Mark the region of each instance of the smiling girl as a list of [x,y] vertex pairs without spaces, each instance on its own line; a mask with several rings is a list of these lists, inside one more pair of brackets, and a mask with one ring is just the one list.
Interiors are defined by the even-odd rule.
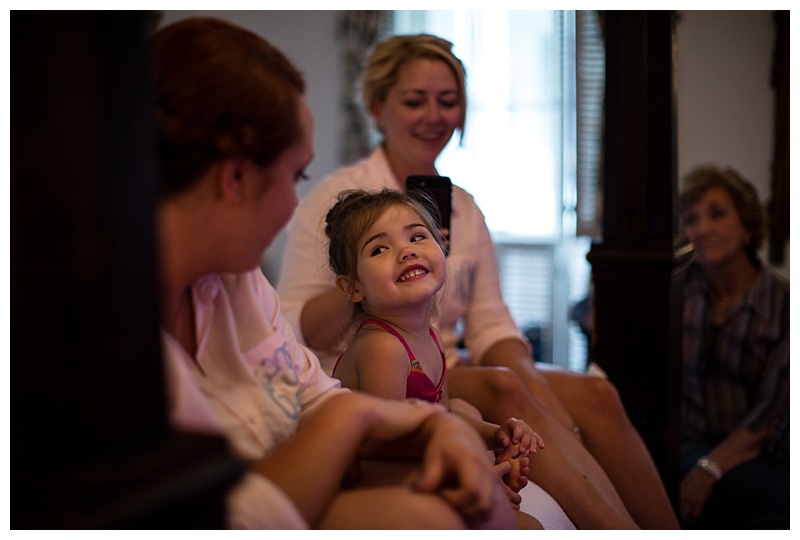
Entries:
[[[510,499],[517,509],[520,501],[517,492],[527,484],[529,455],[544,447],[543,439],[522,420],[511,418],[499,425],[482,421],[477,410],[461,400],[449,400],[446,385],[446,363],[440,337],[431,324],[435,311],[435,298],[445,285],[447,272],[442,247],[443,240],[431,216],[418,201],[395,190],[385,189],[379,192],[345,191],[327,215],[326,233],[329,238],[330,265],[336,274],[336,285],[353,305],[353,321],[358,329],[349,345],[334,367],[334,376],[342,381],[343,386],[395,400],[416,399],[439,403],[461,416],[477,430],[490,450],[496,453],[496,465],[506,461],[513,467],[504,478]],[[519,515],[520,525],[542,527],[534,518]]]

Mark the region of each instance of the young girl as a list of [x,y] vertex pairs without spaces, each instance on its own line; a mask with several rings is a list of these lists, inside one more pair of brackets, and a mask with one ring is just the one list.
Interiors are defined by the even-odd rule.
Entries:
[[513,496],[527,484],[529,453],[544,447],[543,439],[522,420],[510,418],[500,426],[482,421],[476,409],[462,400],[449,400],[446,385],[446,364],[440,338],[431,325],[435,312],[435,299],[447,280],[441,235],[423,203],[395,190],[385,189],[378,192],[355,190],[341,193],[338,203],[328,212],[326,231],[329,241],[330,266],[337,275],[336,284],[352,303],[356,333],[334,368],[334,374],[345,386],[393,399],[413,398],[442,404],[471,423],[496,455],[496,464],[508,460],[513,470],[504,477],[512,502],[520,502]]

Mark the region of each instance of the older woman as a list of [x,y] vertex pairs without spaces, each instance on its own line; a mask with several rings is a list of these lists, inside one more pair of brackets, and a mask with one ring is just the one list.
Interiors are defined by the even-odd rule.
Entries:
[[755,188],[733,169],[706,164],[687,175],[680,199],[684,232],[695,252],[688,274],[684,310],[684,378],[683,417],[684,439],[682,452],[681,515],[687,525],[706,528],[789,528],[789,286],[760,261],[757,252],[765,236],[765,215]]
[[[230,526],[268,528],[327,527],[338,528],[406,528],[515,527],[512,509],[481,448],[482,442],[466,424],[428,404],[396,403],[345,390],[322,371],[316,357],[298,342],[280,311],[277,295],[258,268],[263,252],[287,222],[297,202],[295,187],[313,157],[313,128],[310,112],[303,98],[304,82],[299,73],[279,51],[255,34],[215,19],[188,19],[160,29],[153,40],[156,107],[164,176],[157,212],[163,289],[162,336],[170,393],[170,411],[173,424],[179,428],[224,434],[234,451],[252,464],[250,472],[228,497]],[[371,482],[369,487],[341,487],[360,455],[397,456],[402,450],[416,458],[416,483]]]

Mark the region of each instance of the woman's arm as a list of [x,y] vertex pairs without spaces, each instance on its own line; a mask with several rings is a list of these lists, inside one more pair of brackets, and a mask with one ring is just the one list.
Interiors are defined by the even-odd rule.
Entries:
[[351,302],[336,288],[329,289],[311,298],[304,304],[300,313],[300,324],[304,338],[311,348],[319,350],[328,350],[336,347],[350,322]]
[[760,454],[763,443],[769,436],[769,432],[765,430],[757,433],[750,432],[743,429],[736,429],[717,446],[711,453],[709,457],[719,465],[724,474],[741,464],[745,463],[754,459]]
[[[712,451],[707,457],[719,466],[719,471],[722,476],[737,466],[752,460],[760,454],[763,443],[769,435],[768,430],[755,433],[742,429],[736,429],[717,446]],[[701,513],[713,489],[714,485],[719,479],[704,471],[699,467],[694,467],[684,478],[681,482],[680,491],[680,511],[682,519],[688,523],[694,522]]]
[[425,421],[420,434],[425,443],[422,474],[415,484],[416,489],[427,492],[437,493],[462,515],[467,522],[481,521],[499,504],[507,509],[505,502],[497,502],[505,500],[500,489],[499,476],[508,472],[510,468],[495,470],[486,458],[486,451],[477,433],[456,416],[451,414],[442,414],[431,417]]
[[423,405],[417,406],[402,402],[387,402],[358,393],[350,392],[334,395],[321,404],[316,410],[302,421],[294,435],[272,452],[253,465],[254,469],[268,478],[285,492],[309,524],[316,524],[340,486],[343,475],[356,456],[362,443],[367,440],[388,441],[408,436],[426,426],[428,430],[434,429],[425,420],[444,412],[441,408]]
[[497,504],[493,497],[497,491],[497,478],[485,456],[485,451],[476,433],[459,419],[447,413],[442,407],[417,401],[387,401],[358,392],[337,394],[328,399],[303,421],[294,435],[276,450],[255,464],[254,468],[282,489],[312,526],[316,525],[338,490],[344,473],[361,448],[367,448],[377,455],[388,448],[390,455],[400,448],[408,456],[422,456],[421,473],[414,486],[417,490],[437,494],[445,500],[469,522],[479,521],[485,518]]

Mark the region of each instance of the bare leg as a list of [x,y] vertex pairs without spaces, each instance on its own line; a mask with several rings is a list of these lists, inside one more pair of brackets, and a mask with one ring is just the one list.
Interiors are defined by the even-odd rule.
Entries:
[[497,478],[491,510],[480,523],[465,523],[462,517],[442,498],[434,494],[423,493],[415,490],[413,484],[419,476],[419,463],[403,460],[361,460],[360,478],[354,487],[339,492],[330,506],[319,528],[376,529],[460,529],[464,528],[485,529],[517,529],[521,524],[529,527],[532,523],[513,509],[507,497],[501,481]]
[[465,529],[465,525],[458,514],[442,499],[436,495],[417,493],[407,486],[395,486],[345,490],[334,498],[319,525],[319,529],[361,529],[365,530],[418,528],[423,529]]
[[543,530],[544,528],[540,521],[534,517],[524,512],[519,511],[515,512],[517,518],[517,522],[519,529],[534,530]]
[[601,378],[558,369],[542,369],[541,371],[580,429],[585,446],[603,468],[613,483],[626,506],[640,526],[647,529],[678,529],[679,525],[657,469],[643,441],[629,420],[616,390],[610,382]]
[[611,482],[599,464],[561,422],[555,418],[541,402],[529,392],[514,373],[505,368],[485,368],[459,367],[448,372],[448,387],[450,396],[464,399],[478,408],[486,420],[499,423],[512,416],[524,419],[536,431],[543,437],[546,447],[532,458],[529,478],[538,484],[558,502],[577,527],[587,529],[633,529],[638,528]]

